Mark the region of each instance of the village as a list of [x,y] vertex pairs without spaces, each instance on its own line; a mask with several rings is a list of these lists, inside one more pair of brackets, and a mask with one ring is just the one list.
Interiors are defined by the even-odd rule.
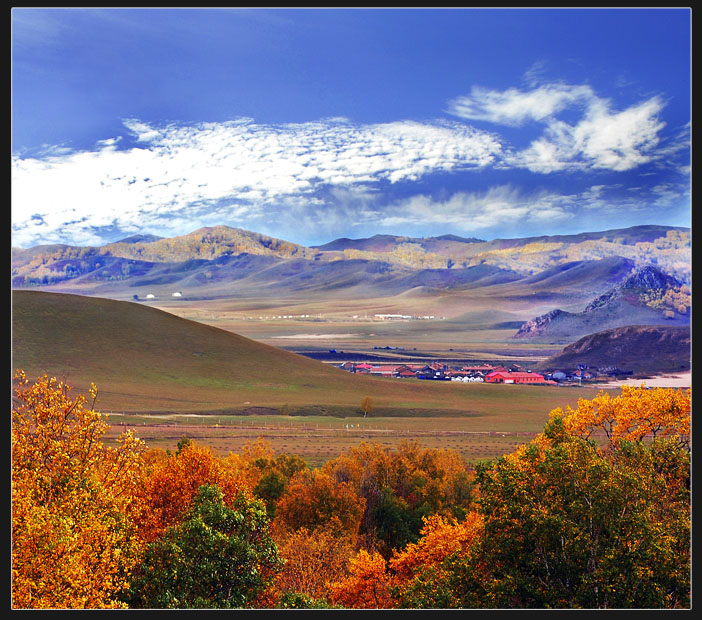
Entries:
[[339,368],[357,374],[405,379],[433,380],[472,383],[550,385],[580,385],[584,382],[596,381],[602,378],[609,378],[632,374],[632,371],[621,370],[615,367],[597,368],[580,364],[575,369],[549,371],[542,374],[523,367],[517,364],[510,364],[506,366],[489,364],[454,366],[439,362],[428,364],[373,364],[365,362],[349,362],[334,365]]

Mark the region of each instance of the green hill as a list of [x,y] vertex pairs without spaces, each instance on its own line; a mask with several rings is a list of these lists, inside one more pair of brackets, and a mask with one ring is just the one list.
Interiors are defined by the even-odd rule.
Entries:
[[[373,398],[376,415],[499,415],[503,411],[515,409],[515,391],[501,390],[489,385],[472,388],[448,383],[376,378],[351,374],[320,362],[250,340],[233,333],[191,321],[139,304],[91,297],[34,291],[12,292],[13,368],[22,368],[31,380],[44,373],[60,377],[82,394],[95,381],[100,391],[100,411],[160,412],[243,412],[247,410],[278,412],[286,404],[291,413],[354,414],[365,396]],[[546,414],[551,408],[563,405],[564,395],[556,388],[526,389],[520,390],[519,411]]]

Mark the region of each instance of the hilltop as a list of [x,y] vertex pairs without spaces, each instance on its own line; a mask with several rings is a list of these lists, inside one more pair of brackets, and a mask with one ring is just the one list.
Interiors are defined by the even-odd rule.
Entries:
[[548,370],[574,368],[581,364],[602,369],[608,367],[630,370],[635,374],[654,374],[690,370],[691,342],[691,335],[689,326],[647,326],[633,325],[603,331],[591,334],[567,346],[561,352],[534,366],[538,370]]

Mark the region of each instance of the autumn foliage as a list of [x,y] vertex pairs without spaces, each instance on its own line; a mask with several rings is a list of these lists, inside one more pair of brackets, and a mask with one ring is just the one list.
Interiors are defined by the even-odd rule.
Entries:
[[[15,378],[15,402],[12,419],[12,605],[17,608],[104,608],[121,607],[118,594],[126,585],[141,548],[141,541],[130,517],[135,509],[135,490],[139,479],[141,442],[129,433],[124,435],[118,448],[106,448],[101,440],[108,426],[99,413],[88,407],[84,395],[71,399],[69,387],[56,379],[43,376],[32,386],[21,371]],[[93,385],[91,394],[95,399],[97,392]]]
[[619,394],[602,393],[571,408],[552,410],[542,433],[512,453],[472,468],[454,451],[426,449],[411,441],[392,449],[364,442],[316,469],[294,455],[276,454],[262,439],[249,444],[238,454],[220,455],[183,437],[174,452],[150,449],[128,432],[114,448],[102,443],[109,423],[94,408],[98,395],[95,386],[84,396],[71,397],[68,385],[44,375],[31,385],[21,371],[15,377],[12,423],[12,604],[14,608],[327,608],[685,608],[690,606],[690,391],[623,387]]

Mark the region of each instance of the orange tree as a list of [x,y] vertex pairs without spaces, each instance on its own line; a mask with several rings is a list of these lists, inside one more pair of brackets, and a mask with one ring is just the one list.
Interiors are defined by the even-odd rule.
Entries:
[[338,536],[346,536],[355,541],[357,536],[365,505],[365,499],[359,496],[349,482],[339,482],[322,470],[301,470],[293,476],[276,506],[276,515],[273,527],[279,532],[289,532],[305,528],[309,530],[324,529]]
[[169,527],[178,523],[184,516],[202,485],[216,485],[223,491],[226,501],[231,501],[240,491],[249,491],[249,481],[239,468],[232,466],[215,455],[211,449],[186,439],[181,439],[176,453],[164,452],[150,455],[150,464],[142,469],[142,476],[137,493],[140,499],[140,508],[137,519],[141,534],[149,542],[160,536]]
[[337,481],[352,484],[358,494],[365,499],[365,508],[361,525],[361,532],[366,547],[378,550],[386,560],[391,557],[393,549],[399,549],[419,538],[423,522],[421,518],[434,514],[441,514],[447,517],[461,518],[465,516],[470,505],[472,482],[466,463],[458,453],[450,450],[423,449],[417,442],[402,442],[395,451],[376,444],[363,443],[325,465],[322,469]]
[[[70,387],[55,378],[42,376],[31,386],[22,370],[15,374],[15,395],[12,414],[12,601],[14,608],[120,608],[119,593],[126,587],[131,570],[138,558],[141,546],[131,518],[143,444],[129,433],[123,435],[118,448],[108,448],[101,442],[108,425],[101,414],[86,406],[86,396],[70,397]],[[90,393],[94,404],[97,397],[97,390],[93,384]]]
[[349,575],[339,581],[330,584],[330,598],[333,604],[346,608],[363,609],[393,608],[393,603],[389,589],[389,577],[386,571],[386,561],[379,552],[370,552],[362,549],[350,560]]
[[329,584],[341,580],[347,576],[349,562],[354,553],[354,545],[351,536],[340,536],[327,528],[321,527],[311,530],[304,527],[294,531],[286,532],[284,536],[278,538],[277,543],[280,555],[285,563],[274,581],[272,597],[277,600],[279,605],[300,607],[328,603]]

